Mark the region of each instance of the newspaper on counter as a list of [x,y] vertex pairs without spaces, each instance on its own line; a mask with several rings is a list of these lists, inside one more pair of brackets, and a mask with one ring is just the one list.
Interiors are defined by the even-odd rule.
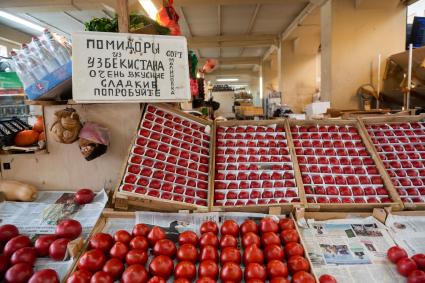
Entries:
[[397,215],[389,214],[386,220],[385,224],[388,228],[391,235],[396,243],[407,251],[410,256],[420,253],[425,253],[425,216],[401,216]]
[[336,278],[338,282],[351,283],[359,282],[382,283],[403,282],[404,279],[398,274],[394,266],[387,260],[386,256],[387,250],[395,244],[385,226],[373,217],[367,217],[369,218],[347,219],[320,221],[316,221],[312,219],[307,220],[307,227],[301,228],[300,232],[304,241],[305,247],[311,260],[315,274],[319,277],[323,274],[331,274]]
[[[7,224],[12,224],[18,227],[20,233],[27,235],[35,240],[38,235],[47,234],[54,234],[57,223],[64,219],[71,218],[80,222],[83,228],[83,237],[87,238],[100,216],[108,200],[107,195],[103,189],[101,192],[97,193],[92,203],[83,205],[79,205],[74,203],[75,192],[57,192],[39,191],[37,199],[32,202],[12,202],[8,201],[0,203],[0,225]],[[37,258],[35,265],[36,270],[48,268],[54,269],[58,274],[61,279],[63,279],[73,264],[73,259],[62,261],[54,261],[49,258]]]

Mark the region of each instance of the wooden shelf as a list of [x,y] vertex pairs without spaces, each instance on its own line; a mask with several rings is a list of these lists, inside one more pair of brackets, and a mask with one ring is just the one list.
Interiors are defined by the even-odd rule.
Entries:
[[64,100],[58,101],[40,100],[26,100],[23,102],[27,105],[34,105],[45,106],[60,105],[77,104],[72,100]]

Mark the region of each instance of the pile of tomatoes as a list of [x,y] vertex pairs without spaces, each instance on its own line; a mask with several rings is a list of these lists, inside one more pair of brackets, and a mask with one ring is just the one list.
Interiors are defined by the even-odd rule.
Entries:
[[180,234],[177,243],[167,239],[165,231],[158,227],[149,228],[146,224],[135,224],[132,233],[122,230],[117,231],[113,236],[106,233],[96,233],[89,241],[89,249],[78,259],[77,270],[68,278],[67,283],[111,283],[118,280],[123,283],[163,283],[173,276],[173,282],[179,283],[194,282],[216,282],[220,280],[224,282],[248,282],[252,283],[269,281],[275,283],[283,282],[306,283],[315,282],[314,276],[309,273],[310,267],[309,263],[304,256],[304,248],[299,242],[300,238],[292,220],[287,218],[276,221],[271,218],[262,218],[259,224],[252,220],[245,220],[240,226],[233,220],[225,220],[220,228],[214,221],[207,221],[201,224],[199,235],[193,231],[186,231]]
[[78,221],[70,219],[61,221],[56,227],[55,234],[49,235],[43,235],[37,238],[34,244],[28,236],[20,234],[18,229],[15,225],[8,224],[0,226],[0,282],[4,281],[10,283],[60,283],[58,275],[54,269],[45,269],[34,272],[33,267],[37,257],[44,257],[48,256],[54,260],[62,260],[66,257],[67,245],[70,241],[79,237],[82,231],[82,226]]
[[397,246],[392,246],[387,252],[387,257],[391,262],[396,264],[396,266],[398,273],[407,278],[407,283],[425,283],[425,254],[417,254],[409,258],[407,253],[404,249]]

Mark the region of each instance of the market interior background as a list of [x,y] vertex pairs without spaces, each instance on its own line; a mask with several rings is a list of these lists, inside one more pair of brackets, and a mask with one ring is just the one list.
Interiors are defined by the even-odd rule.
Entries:
[[[221,106],[214,115],[233,119],[244,115],[235,111],[235,106],[245,105],[251,107],[255,114],[247,114],[247,119],[273,117],[276,109],[268,108],[271,97],[279,101],[281,112],[289,110],[295,114],[315,115],[315,106],[343,110],[355,110],[376,106],[374,98],[361,99],[358,91],[361,86],[369,84],[375,88],[381,80],[381,107],[399,109],[403,107],[403,94],[400,89],[386,89],[382,78],[389,56],[405,51],[410,38],[406,35],[407,23],[412,24],[414,16],[424,16],[425,1],[375,0],[217,0],[175,0],[174,5],[180,17],[181,32],[187,37],[189,47],[198,56],[200,67],[211,58],[217,66],[210,72],[205,74],[205,80],[212,90],[212,96]],[[2,164],[2,178],[23,181],[48,189],[63,190],[85,186],[95,188],[112,188],[116,183],[121,167],[140,116],[140,106],[136,104],[96,104],[84,105],[68,105],[76,110],[83,121],[92,120],[109,128],[112,134],[108,153],[100,158],[87,163],[81,156],[79,147],[50,141],[47,145],[47,150],[36,154],[8,154],[0,156]],[[115,0],[40,0],[0,1],[0,55],[7,58],[12,50],[19,49],[22,43],[30,42],[32,36],[39,36],[44,28],[69,38],[72,32],[85,30],[84,23],[96,17],[114,17],[116,6]],[[129,0],[130,11],[151,16],[162,3],[156,0]],[[44,106],[46,128],[50,127],[55,111],[63,109],[63,105]],[[419,92],[412,96],[413,107],[424,107],[424,96]],[[10,98],[0,95],[2,105],[10,103]],[[14,103],[23,103],[24,97],[13,98]],[[378,78],[378,62],[380,62],[381,78]],[[51,140],[51,134],[47,131],[47,141]]]

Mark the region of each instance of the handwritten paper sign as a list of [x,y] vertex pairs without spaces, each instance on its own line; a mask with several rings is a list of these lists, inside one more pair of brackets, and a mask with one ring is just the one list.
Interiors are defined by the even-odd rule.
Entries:
[[73,50],[72,60],[73,74],[73,99],[78,102],[90,103],[171,102],[186,101],[190,100],[189,70],[188,61],[187,43],[185,37],[175,36],[148,35],[117,33],[88,32],[77,32],[72,34]]

